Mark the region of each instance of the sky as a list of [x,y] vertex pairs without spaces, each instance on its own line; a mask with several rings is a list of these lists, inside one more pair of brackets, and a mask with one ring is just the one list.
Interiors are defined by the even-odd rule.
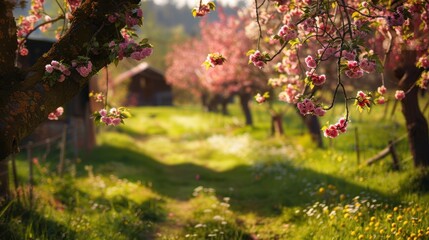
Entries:
[[[175,2],[179,5],[177,6],[183,6],[187,4],[190,7],[197,7],[199,3],[199,0],[152,0],[157,4],[165,4],[169,2]],[[224,6],[235,7],[240,1],[240,0],[211,0],[213,1],[217,4]],[[208,0],[203,0],[203,3],[208,2]],[[241,1],[242,2],[246,2],[242,0]]]

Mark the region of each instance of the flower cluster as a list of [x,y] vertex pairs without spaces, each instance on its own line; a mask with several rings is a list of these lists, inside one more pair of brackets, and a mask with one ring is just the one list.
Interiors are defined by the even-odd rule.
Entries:
[[399,100],[400,101],[404,99],[406,94],[405,93],[403,90],[397,90],[395,93],[395,99]]
[[340,134],[346,132],[348,123],[348,121],[343,117],[344,118],[340,118],[338,122],[327,127],[324,127],[323,129],[324,135],[325,137],[334,138],[338,136]]
[[72,67],[74,67],[79,74],[83,77],[87,77],[92,71],[92,62],[88,60],[86,63],[82,62],[79,62],[74,60],[73,62],[72,60]]
[[[126,13],[125,16],[125,22],[127,26],[128,27],[130,28],[137,25],[141,25],[142,23],[143,12],[142,11],[140,8],[136,8]],[[108,19],[109,21],[113,20],[112,18]]]
[[311,69],[311,70],[306,72],[307,77],[305,81],[306,81],[307,85],[308,84],[312,87],[314,86],[312,85],[318,86],[323,85],[326,81],[326,77],[324,74],[320,75],[318,75],[315,73],[315,69]]
[[52,60],[50,64],[45,65],[45,73],[43,77],[44,80],[50,82],[48,83],[52,86],[57,82],[62,82],[65,80],[66,76],[70,76],[71,73],[68,65],[58,61],[54,60]]
[[419,80],[417,82],[417,86],[418,86],[423,89],[427,89],[429,82],[429,71],[424,71],[421,75]]
[[385,100],[384,95],[387,91],[386,87],[383,85],[377,88],[377,93],[378,97],[376,97],[375,102],[378,104],[384,104],[386,102],[386,98]]
[[406,19],[405,19],[403,11],[404,11],[404,8],[402,7],[398,7],[395,12],[392,13],[387,16],[386,19],[390,27],[391,26],[402,26],[404,23]]
[[369,94],[367,94],[362,91],[358,91],[356,96],[355,105],[359,108],[357,109],[361,112],[363,109],[368,108],[368,110],[370,109],[371,105],[371,95]]
[[268,54],[269,53],[262,53],[258,50],[252,50],[248,52],[249,58],[249,64],[252,63],[257,67],[261,69],[262,69],[264,65],[270,58]]
[[426,69],[429,69],[429,55],[426,54],[426,55],[421,56],[418,60],[416,65],[418,65],[416,66],[422,68]]
[[120,108],[110,108],[110,110],[104,108],[93,114],[94,115],[94,119],[96,123],[102,123],[106,125],[107,126],[111,125],[112,126],[117,126],[121,123],[124,123],[124,119],[131,117],[131,115],[128,111],[128,110],[123,107],[118,107]]
[[49,113],[48,118],[50,120],[58,120],[58,118],[62,115],[64,111],[63,107],[59,107],[53,112]]
[[136,43],[133,39],[126,39],[122,42],[118,44],[114,41],[111,41],[108,45],[111,51],[110,58],[113,60],[118,59],[116,60],[121,60],[125,57],[129,57],[138,61],[144,59],[152,54],[153,50],[151,45],[147,43],[147,39],[143,39],[140,43]]
[[205,4],[199,4],[201,5],[197,8],[193,8],[192,13],[193,17],[202,17],[209,13],[210,11],[214,11],[216,8],[216,6],[214,2],[209,2]]
[[[28,53],[28,49],[25,47],[24,42],[28,34],[34,30],[35,24],[37,22],[43,17],[44,7],[43,9],[44,0],[32,0],[31,2],[31,6],[29,11],[29,15],[25,17],[21,15],[18,19],[17,24],[17,39],[19,48],[18,51],[21,56],[26,56]],[[43,25],[44,29],[43,30],[50,26],[48,25]]]
[[347,77],[352,78],[360,78],[362,77],[364,72],[363,71],[359,66],[359,64],[358,62],[353,60],[354,61],[348,61],[346,67],[347,65],[347,67],[344,73],[345,73]]
[[215,52],[217,53],[212,53],[208,54],[208,55],[204,63],[203,64],[206,68],[207,69],[211,67],[214,67],[218,65],[222,65],[226,60],[226,59],[221,53]]
[[288,25],[283,25],[278,32],[278,34],[277,34],[282,40],[286,42],[291,40],[297,38],[298,34],[298,33],[295,26],[291,24],[286,24]]
[[81,0],[67,0],[67,2],[71,12],[73,12],[80,6],[81,2]]
[[305,99],[302,101],[297,103],[297,106],[299,110],[302,115],[313,114],[320,117],[324,116],[326,112],[321,106],[316,106],[311,99]]
[[317,64],[316,60],[310,55],[309,55],[305,58],[305,62],[308,68],[316,68]]
[[105,98],[104,94],[100,92],[98,93],[96,93],[92,91],[89,93],[89,97],[94,99],[96,103],[97,102],[101,102],[100,103],[104,102]]
[[266,92],[262,95],[259,93],[256,94],[255,97],[254,96],[256,102],[260,104],[265,102],[269,98],[269,94],[270,93]]

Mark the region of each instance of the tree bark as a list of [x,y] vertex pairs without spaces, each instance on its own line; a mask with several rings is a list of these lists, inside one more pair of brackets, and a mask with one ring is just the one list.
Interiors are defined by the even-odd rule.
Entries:
[[7,199],[10,195],[9,188],[9,173],[8,162],[8,158],[0,161],[0,206],[2,202],[2,201]]
[[251,97],[250,93],[240,93],[239,95],[240,101],[240,105],[244,115],[245,115],[245,121],[246,125],[250,126],[253,125],[253,121],[252,116],[249,105],[249,100],[250,102]]
[[314,115],[310,115],[302,116],[302,115],[298,113],[302,118],[304,123],[309,131],[311,136],[312,141],[317,144],[317,147],[321,148],[323,147],[323,143],[321,127],[318,117]]
[[[102,68],[110,63],[108,49],[101,50],[97,53],[89,52],[88,56],[93,64],[93,70],[89,76],[83,78],[75,71],[63,82],[51,86],[42,80],[45,70],[44,66],[53,60],[62,61],[69,64],[79,56],[86,56],[88,52],[85,44],[95,39],[102,46],[121,36],[119,30],[123,27],[124,23],[117,25],[108,23],[106,16],[112,14],[126,11],[126,6],[140,2],[135,0],[94,0],[85,2],[74,12],[70,27],[63,37],[26,72],[18,71],[14,68],[1,66],[0,77],[0,159],[5,159],[10,153],[18,151],[18,145],[21,139],[31,134],[40,123],[46,120],[48,114],[71,99],[75,95],[86,85],[91,77]],[[6,25],[0,24],[0,37],[11,31],[15,34],[15,23]],[[0,56],[5,53],[16,52],[16,37],[12,45],[1,45],[7,49],[0,48]],[[10,16],[3,12],[5,1],[0,1],[0,22],[10,22]],[[3,44],[5,38],[0,38]],[[12,57],[9,61],[14,62]]]
[[271,112],[271,135],[274,136],[277,134],[279,135],[283,135],[284,134],[283,123],[283,116],[281,113]]
[[407,92],[408,89],[412,88],[412,90],[407,93],[405,98],[401,102],[403,115],[406,121],[410,150],[413,157],[414,165],[416,167],[429,167],[429,156],[428,152],[429,146],[428,124],[424,116],[420,110],[418,100],[418,96],[419,88],[415,84],[421,75],[422,71],[413,65],[409,64],[396,71],[397,77],[400,78],[399,84],[399,88]]

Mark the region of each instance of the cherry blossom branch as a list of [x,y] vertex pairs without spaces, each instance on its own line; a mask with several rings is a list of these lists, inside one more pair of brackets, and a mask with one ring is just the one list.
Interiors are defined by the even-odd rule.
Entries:
[[[387,60],[388,56],[390,53],[392,49],[392,46],[393,38],[390,32],[391,31],[387,31],[387,32],[389,39],[388,44],[389,44],[387,49],[386,49],[383,61],[382,63],[384,67]],[[383,71],[381,74],[382,85],[385,85],[385,83],[384,68]]]
[[[260,45],[260,41],[262,37],[262,29],[259,19],[259,10],[258,12],[259,8],[263,5],[261,4],[258,8],[258,5],[257,0],[255,0],[255,7],[256,17],[256,21],[258,25],[259,33],[257,44],[257,49],[259,49]],[[264,0],[263,4],[265,2]]]
[[55,18],[48,21],[42,23],[36,26],[31,30],[29,32],[25,37],[19,44],[18,49],[22,47],[22,46],[28,39],[30,35],[41,27],[45,25],[54,23],[62,19],[65,19],[65,16],[63,15],[59,15],[59,16]]
[[104,108],[108,107],[107,106],[108,93],[109,89],[109,76],[108,65],[105,66],[106,78],[106,95],[104,101]]

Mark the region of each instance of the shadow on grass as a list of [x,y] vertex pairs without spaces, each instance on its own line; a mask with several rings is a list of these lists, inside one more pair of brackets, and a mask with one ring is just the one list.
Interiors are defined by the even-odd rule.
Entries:
[[[0,239],[14,240],[15,239],[75,239],[76,233],[66,226],[52,220],[46,218],[35,211],[29,210],[23,206],[18,202],[14,202],[8,206],[6,211],[0,216]],[[4,210],[4,206],[0,206],[0,209]]]
[[[106,145],[97,148],[91,153],[84,157],[84,163],[93,165],[95,174],[108,176],[113,174],[120,178],[125,178],[131,181],[141,181],[151,186],[153,190],[163,196],[180,200],[187,200],[191,198],[193,190],[198,186],[210,187],[215,189],[219,197],[230,197],[232,209],[245,213],[254,213],[261,216],[274,216],[280,214],[281,207],[294,207],[307,205],[324,196],[316,194],[320,186],[333,185],[338,193],[352,198],[363,193],[367,196],[371,196],[381,199],[389,199],[395,201],[391,196],[385,196],[379,192],[355,184],[333,176],[294,166],[286,162],[281,165],[284,175],[278,176],[269,172],[262,175],[255,175],[255,171],[250,166],[242,165],[229,170],[220,172],[195,164],[187,164],[167,165],[143,153]],[[80,173],[84,174],[81,168]],[[197,181],[196,176],[199,176]]]

